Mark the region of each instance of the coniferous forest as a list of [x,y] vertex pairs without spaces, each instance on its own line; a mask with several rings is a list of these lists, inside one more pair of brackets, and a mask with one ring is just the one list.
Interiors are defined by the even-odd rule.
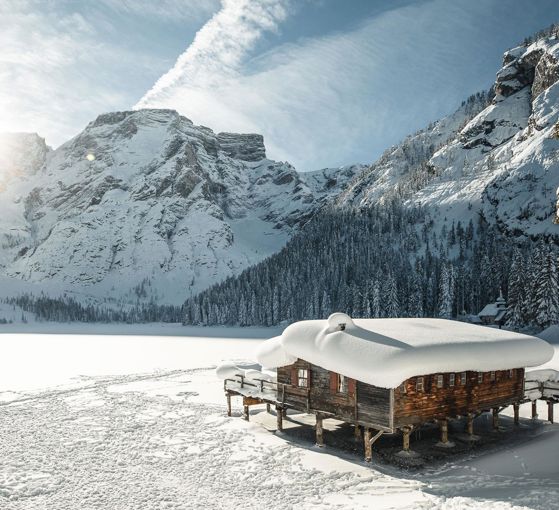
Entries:
[[509,303],[508,325],[517,329],[525,327],[543,328],[559,319],[559,294],[556,247],[544,240],[515,243],[501,235],[481,216],[465,225],[458,222],[438,233],[432,231],[433,221],[425,210],[404,208],[393,203],[362,210],[330,210],[318,215],[279,253],[187,301],[184,306],[184,324],[272,325],[304,319],[323,318],[334,311],[343,311],[355,317],[431,317],[454,318],[468,314],[476,314],[502,291]]

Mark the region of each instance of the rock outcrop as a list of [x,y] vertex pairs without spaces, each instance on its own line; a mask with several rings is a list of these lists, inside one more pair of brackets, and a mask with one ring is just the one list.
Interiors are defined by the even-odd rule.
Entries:
[[541,38],[532,43],[507,51],[504,56],[502,69],[497,73],[493,96],[475,97],[450,116],[409,137],[397,146],[390,149],[373,165],[350,183],[346,190],[341,192],[336,202],[340,206],[356,205],[365,206],[395,198],[411,207],[424,206],[434,222],[429,228],[451,228],[452,222],[465,224],[480,217],[497,224],[503,233],[518,238],[532,238],[539,235],[552,236],[559,240],[559,231],[553,220],[555,216],[555,191],[559,185],[559,139],[556,135],[559,118],[559,40],[552,36]]
[[[216,134],[171,110],[140,110],[103,114],[88,125],[84,131],[54,151],[40,150],[40,139],[34,135],[17,138],[29,164],[18,178],[10,182],[0,194],[0,212],[6,219],[0,232],[0,272],[9,277],[48,286],[52,284],[78,292],[132,302],[138,299],[180,303],[188,296],[241,270],[278,250],[322,204],[325,196],[339,191],[353,175],[352,171],[343,172],[328,190],[318,181],[310,187],[291,165],[266,159],[262,136],[225,133]],[[10,163],[18,167],[15,156]]]

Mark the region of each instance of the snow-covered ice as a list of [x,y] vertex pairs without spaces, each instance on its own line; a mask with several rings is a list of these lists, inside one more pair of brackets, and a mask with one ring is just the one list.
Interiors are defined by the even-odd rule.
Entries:
[[[240,419],[240,407],[234,407],[234,417],[226,418],[222,384],[215,374],[215,365],[230,360],[240,366],[251,358],[261,339],[278,334],[273,331],[248,330],[248,335],[258,338],[242,338],[246,331],[217,329],[212,339],[212,330],[186,329],[190,337],[156,336],[156,328],[151,327],[151,336],[138,336],[133,326],[133,335],[22,334],[12,333],[0,335],[0,506],[1,510],[114,509],[282,508],[339,509],[376,508],[438,509],[475,508],[559,508],[559,427],[549,424],[533,430],[534,437],[466,455],[416,471],[407,471],[375,459],[370,466],[362,462],[361,452],[354,453],[329,446],[319,449],[291,435],[277,436],[258,423],[274,418],[262,412],[252,415],[250,424]],[[522,416],[529,415],[529,404],[522,407]],[[178,333],[181,328],[166,328],[161,331]],[[550,365],[559,366],[559,356]]]

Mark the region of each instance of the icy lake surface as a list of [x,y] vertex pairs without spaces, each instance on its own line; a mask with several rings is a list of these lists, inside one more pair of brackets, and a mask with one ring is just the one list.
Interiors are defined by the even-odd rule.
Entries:
[[[265,428],[265,412],[254,415],[250,424],[241,420],[237,401],[233,418],[226,418],[222,384],[214,375],[213,368],[222,361],[250,360],[260,340],[277,334],[277,330],[202,329],[162,326],[106,328],[102,334],[79,334],[78,326],[52,326],[50,334],[10,332],[0,335],[0,510],[69,509],[150,509],[375,508],[439,509],[476,508],[559,508],[559,426],[543,424],[532,437],[416,471],[402,469],[375,459],[370,466],[363,462],[360,453],[351,454],[328,446],[319,450],[309,442],[277,436]],[[529,404],[522,406],[522,416],[529,416]],[[539,409],[541,418],[546,416],[543,404]],[[550,365],[559,366],[558,356]],[[140,330],[152,336],[139,336]]]

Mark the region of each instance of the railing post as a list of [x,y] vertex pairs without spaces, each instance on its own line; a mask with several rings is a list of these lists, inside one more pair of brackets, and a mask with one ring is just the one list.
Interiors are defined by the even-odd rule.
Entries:
[[362,438],[361,431],[359,424],[355,424],[354,427],[354,439],[359,442]]
[[519,410],[520,406],[519,403],[515,403],[513,404],[514,418],[514,425],[518,426],[519,424]]
[[494,430],[498,430],[499,426],[499,408],[493,408],[492,411],[492,426]]
[[548,409],[548,420],[550,423],[554,423],[554,413],[553,415],[554,410],[553,408],[554,402],[550,400],[547,401]]
[[283,411],[281,407],[276,405],[277,428],[277,430],[281,432],[282,430],[283,432]]
[[537,408],[537,400],[532,400],[531,405],[531,415],[532,419],[536,419],[538,417]]
[[474,430],[473,426],[474,420],[474,414],[470,412],[468,413],[467,414],[467,424],[466,429],[467,433],[470,437],[474,435]]
[[448,420],[446,419],[441,419],[443,420],[439,420],[440,430],[440,442],[445,445],[448,444]]
[[403,451],[407,453],[410,449],[410,438],[411,428],[409,427],[405,427],[402,429],[403,437]]
[[368,427],[364,427],[364,439],[365,461],[367,462],[371,462],[372,460],[372,445],[371,441],[372,437],[372,429]]
[[323,416],[317,413],[316,416],[316,442],[317,446],[321,447],[324,445],[323,438]]

